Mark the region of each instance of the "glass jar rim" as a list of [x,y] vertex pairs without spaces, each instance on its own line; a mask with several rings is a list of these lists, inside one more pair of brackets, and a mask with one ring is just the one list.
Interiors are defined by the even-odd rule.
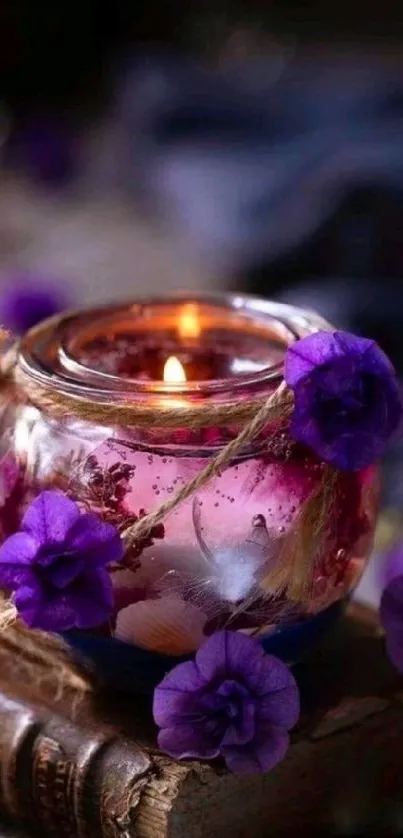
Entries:
[[173,396],[178,395],[201,400],[211,397],[223,398],[261,389],[281,381],[283,370],[283,360],[269,365],[257,371],[241,373],[236,376],[199,381],[188,381],[177,384],[122,377],[85,365],[72,354],[71,348],[85,329],[92,331],[93,335],[102,335],[102,324],[124,317],[133,319],[134,312],[161,306],[181,306],[191,303],[208,306],[226,313],[235,322],[237,316],[271,330],[286,351],[287,347],[300,338],[321,328],[329,328],[329,324],[315,313],[283,303],[238,293],[212,292],[195,293],[177,292],[141,298],[117,305],[105,305],[70,311],[44,321],[29,331],[20,342],[19,364],[23,372],[43,386],[47,386],[70,395],[97,401],[132,398],[139,399],[149,396]]

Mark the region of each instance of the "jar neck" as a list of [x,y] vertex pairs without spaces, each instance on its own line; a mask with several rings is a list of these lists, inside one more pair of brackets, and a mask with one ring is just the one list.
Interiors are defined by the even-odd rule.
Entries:
[[[44,322],[26,334],[21,346],[19,363],[24,374],[44,387],[77,398],[100,402],[121,401],[137,404],[155,400],[157,406],[171,403],[173,408],[175,399],[201,405],[257,398],[277,387],[282,380],[284,355],[288,346],[301,337],[320,328],[329,328],[327,324],[315,315],[289,306],[240,295],[174,295],[164,298],[146,299],[122,306],[110,306],[70,313]],[[169,356],[181,357],[188,376],[186,382],[176,383],[162,381],[163,361]],[[188,316],[191,310],[194,317],[193,328]]]

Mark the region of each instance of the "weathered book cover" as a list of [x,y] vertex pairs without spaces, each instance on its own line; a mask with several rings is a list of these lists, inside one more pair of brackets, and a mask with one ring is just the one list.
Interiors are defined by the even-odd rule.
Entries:
[[403,793],[403,772],[400,765],[403,740],[402,684],[385,659],[383,644],[376,626],[346,620],[333,640],[300,666],[297,675],[303,694],[304,710],[299,729],[283,763],[267,776],[243,777],[228,774],[219,764],[207,766],[196,762],[177,763],[158,752],[148,705],[134,697],[105,692],[87,672],[74,664],[60,642],[14,628],[7,630],[0,644],[0,812],[33,827],[42,835],[70,838],[216,838],[251,838],[267,834],[300,836],[311,830],[332,826],[342,805],[356,806],[364,787],[366,802],[385,796],[401,800]]

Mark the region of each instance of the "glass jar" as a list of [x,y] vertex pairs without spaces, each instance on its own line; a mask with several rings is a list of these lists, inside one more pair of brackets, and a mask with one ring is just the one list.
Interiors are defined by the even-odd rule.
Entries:
[[[26,505],[43,489],[58,489],[122,531],[171,497],[241,430],[239,424],[202,424],[206,407],[236,404],[271,393],[281,382],[285,349],[295,340],[328,325],[314,314],[257,299],[235,295],[174,296],[64,315],[45,322],[27,334],[20,345],[18,364],[26,379],[41,387],[41,402],[18,391],[3,406],[1,418],[2,454],[0,526],[3,538],[17,530]],[[113,647],[112,664],[116,664],[117,649],[145,661],[164,660],[164,667],[195,651],[205,636],[224,626],[260,637],[266,648],[288,658],[294,657],[337,609],[360,577],[372,544],[377,504],[377,476],[374,467],[355,474],[340,474],[334,491],[325,549],[313,557],[313,575],[308,594],[300,601],[266,586],[267,569],[275,562],[305,500],[316,488],[324,467],[313,452],[293,442],[283,421],[265,429],[240,455],[128,550],[121,565],[111,569],[116,608],[109,624],[86,635],[75,632],[68,637],[95,657]],[[92,405],[151,406],[154,421],[124,424],[84,420],[74,414],[74,399],[84,399]],[[179,416],[189,407],[200,417],[190,428],[165,422],[166,409]],[[64,394],[73,407],[56,415],[47,409],[43,394]],[[167,358],[179,360],[184,381],[162,380]]]

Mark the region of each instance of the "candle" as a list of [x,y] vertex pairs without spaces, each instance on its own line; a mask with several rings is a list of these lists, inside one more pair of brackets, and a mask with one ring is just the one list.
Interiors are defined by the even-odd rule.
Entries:
[[165,363],[163,376],[164,382],[168,383],[181,383],[186,382],[186,374],[184,369],[180,361],[174,356],[170,356]]
[[[258,300],[229,295],[186,298],[180,296],[69,314],[57,321],[46,321],[23,339],[19,361],[27,379],[72,401],[69,409],[57,416],[20,400],[9,411],[11,449],[23,473],[16,500],[22,509],[27,499],[44,488],[58,488],[123,532],[178,494],[241,429],[239,418],[222,419],[250,399],[269,397],[282,381],[284,352],[292,342],[327,325],[317,317],[295,309]],[[347,595],[364,566],[375,526],[376,476],[373,469],[340,476],[332,514],[327,524],[326,552],[315,557],[310,595],[298,601],[270,586],[270,571],[280,559],[281,550],[307,499],[322,479],[323,465],[312,452],[294,443],[285,424],[280,420],[267,426],[224,467],[129,547],[120,567],[111,567],[115,598],[114,615],[108,630],[113,636],[147,650],[175,656],[194,651],[206,635],[225,625],[268,639],[290,622],[297,632],[301,621],[313,618]],[[103,411],[117,405],[127,420],[94,421],[74,415],[74,407],[81,399]],[[12,495],[7,508],[0,509],[0,523],[5,533]]]

